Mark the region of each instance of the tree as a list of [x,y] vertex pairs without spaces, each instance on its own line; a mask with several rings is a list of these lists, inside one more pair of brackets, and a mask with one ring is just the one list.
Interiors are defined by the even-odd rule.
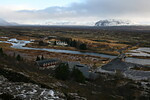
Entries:
[[59,65],[55,70],[55,77],[58,79],[65,80],[69,79],[70,74],[70,70],[69,69],[68,64],[63,63]]
[[119,70],[116,70],[115,77],[117,79],[123,79],[124,77],[123,73]]
[[5,54],[3,52],[3,50],[4,49],[0,48],[0,55],[1,55]]
[[54,41],[54,45],[57,45],[56,41]]
[[74,68],[72,72],[72,76],[76,82],[84,83],[85,82],[85,78],[80,70],[76,68]]
[[77,47],[77,43],[74,39],[74,41],[72,41],[72,47]]
[[43,41],[39,41],[39,45],[42,46],[46,45],[45,44]]
[[41,60],[44,60],[45,59],[43,55],[42,54]]
[[88,49],[87,48],[86,44],[81,44],[79,47],[79,49],[84,50]]
[[40,57],[38,56],[37,55],[36,61],[40,61]]
[[21,61],[22,59],[20,55],[18,54],[16,58],[18,60],[16,61]]

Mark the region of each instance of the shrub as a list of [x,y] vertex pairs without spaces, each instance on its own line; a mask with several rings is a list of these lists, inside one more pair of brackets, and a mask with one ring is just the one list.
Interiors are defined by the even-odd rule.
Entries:
[[23,60],[19,54],[18,54],[16,58],[17,61],[22,61]]
[[87,48],[86,44],[81,44],[79,47],[79,49],[84,50],[88,49]]
[[82,73],[79,69],[74,68],[72,72],[72,76],[75,81],[77,82],[84,83],[85,82],[85,78]]
[[41,60],[44,60],[45,59],[43,55],[42,54]]
[[1,47],[0,49],[0,53],[2,56],[3,52],[3,49]]
[[40,61],[40,57],[38,56],[37,55],[36,61]]
[[0,56],[4,56],[5,55],[2,48],[0,48]]
[[55,77],[58,79],[65,80],[69,79],[70,74],[70,70],[69,69],[68,64],[63,63],[59,65],[55,70]]

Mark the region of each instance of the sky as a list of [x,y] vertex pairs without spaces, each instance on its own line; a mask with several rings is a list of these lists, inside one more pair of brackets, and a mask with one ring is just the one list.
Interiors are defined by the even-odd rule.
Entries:
[[36,9],[40,9],[48,7],[57,6],[67,6],[72,3],[76,2],[80,2],[78,3],[85,1],[83,0],[0,0],[0,6],[2,6],[7,8],[11,7],[9,6],[14,7],[11,9],[20,10],[26,9],[27,11],[27,9],[30,10]]
[[134,23],[139,24],[150,24],[150,0],[0,0],[0,18],[1,18],[7,21],[14,22],[21,24],[31,24],[36,25],[34,24],[47,25],[94,25],[94,23],[100,20],[109,19],[129,20]]

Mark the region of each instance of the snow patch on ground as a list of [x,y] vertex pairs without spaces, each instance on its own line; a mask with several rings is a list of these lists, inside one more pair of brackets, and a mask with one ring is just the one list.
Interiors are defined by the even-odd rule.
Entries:
[[129,53],[126,54],[129,54],[133,56],[141,56],[150,57],[150,48],[137,48],[139,49],[132,50],[131,49]]
[[19,97],[23,99],[24,100],[36,100],[34,99],[39,100],[63,100],[63,98],[61,98],[60,99],[59,94],[62,94],[58,92],[50,89],[42,88],[41,88],[37,85],[29,83],[15,82],[9,82],[5,77],[1,76],[0,77],[0,94],[4,93],[8,93],[16,97]]

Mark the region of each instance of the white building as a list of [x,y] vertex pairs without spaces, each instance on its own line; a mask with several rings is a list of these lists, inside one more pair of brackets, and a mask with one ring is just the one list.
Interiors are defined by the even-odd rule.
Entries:
[[69,45],[65,42],[60,41],[56,41],[56,45],[65,46]]

